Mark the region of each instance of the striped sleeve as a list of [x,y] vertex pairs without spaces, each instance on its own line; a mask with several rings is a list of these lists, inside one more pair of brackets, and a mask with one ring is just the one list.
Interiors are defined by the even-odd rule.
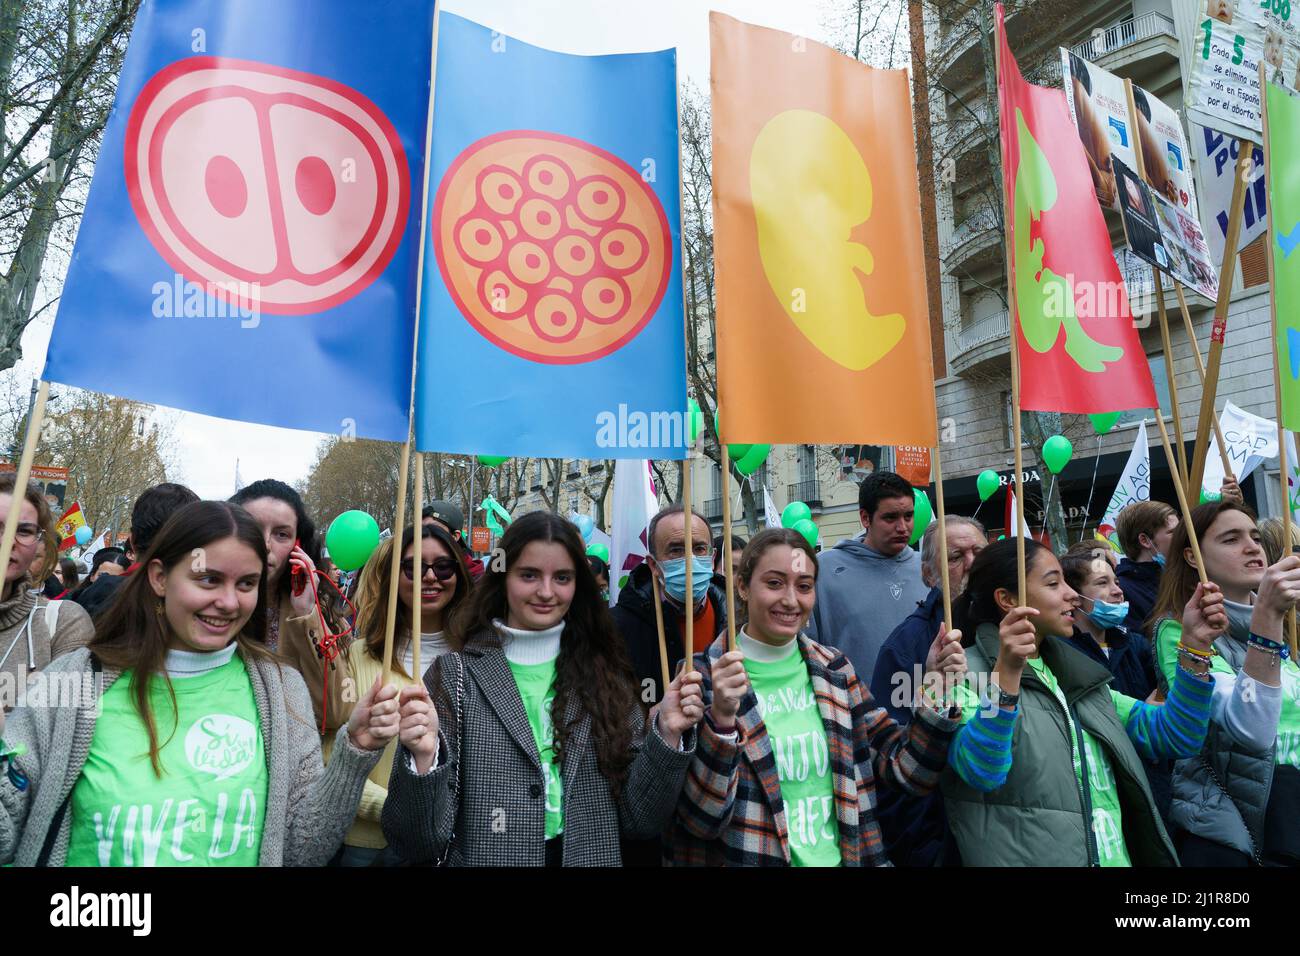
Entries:
[[1176,759],[1194,756],[1200,751],[1206,735],[1211,714],[1214,685],[1211,680],[1200,680],[1182,668],[1177,666],[1168,700],[1162,705],[1150,705],[1112,690],[1111,694],[1118,714],[1138,753],[1146,760]]
[[924,707],[917,708],[911,723],[902,729],[889,715],[884,707],[876,707],[867,689],[858,685],[860,696],[858,706],[864,710],[862,725],[868,740],[876,779],[900,791],[917,796],[928,794],[935,789],[947,760],[947,751],[959,724],[958,718]]
[[949,763],[965,783],[979,791],[987,793],[996,790],[1004,784],[1012,766],[1012,738],[1019,707],[1009,712],[1000,707],[982,707],[966,721],[957,735],[949,752]]
[[696,752],[689,764],[677,806],[677,819],[692,836],[706,840],[716,839],[729,825],[737,798],[739,757],[742,744],[738,733],[719,737],[705,720],[699,726]]

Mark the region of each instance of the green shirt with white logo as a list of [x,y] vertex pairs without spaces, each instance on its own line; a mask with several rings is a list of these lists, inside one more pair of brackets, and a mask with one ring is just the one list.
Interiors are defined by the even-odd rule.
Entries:
[[131,670],[123,673],[105,693],[87,759],[72,794],[68,866],[257,866],[264,824],[268,774],[259,716],[245,663],[237,654],[225,664],[203,674],[172,680],[177,705],[173,708],[165,679],[156,675],[150,682],[150,696],[160,748],[161,777],[151,767],[147,729],[133,703]]
[[560,768],[555,762],[554,747],[554,731],[551,714],[556,672],[556,660],[538,664],[522,664],[511,661],[509,666],[514,676],[539,753],[543,773],[545,792],[545,837],[549,840],[563,833],[562,783]]
[[785,810],[792,865],[831,867],[841,865],[833,776],[830,766],[826,732],[806,664],[795,641],[789,655],[780,661],[768,663],[748,659],[744,662],[773,751]]

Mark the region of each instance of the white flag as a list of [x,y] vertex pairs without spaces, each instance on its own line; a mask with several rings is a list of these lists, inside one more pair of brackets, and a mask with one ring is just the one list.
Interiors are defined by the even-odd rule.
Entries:
[[632,570],[643,561],[647,553],[647,537],[649,522],[658,510],[658,498],[653,487],[649,460],[617,460],[615,466],[612,511],[613,546],[611,550],[609,595],[611,607],[617,603],[619,590]]
[[[1229,401],[1218,418],[1228,449],[1229,462],[1238,481],[1242,482],[1262,461],[1278,457],[1277,424],[1265,418],[1244,411]],[[1212,434],[1203,477],[1203,491],[1218,495],[1224,478],[1223,463],[1217,436]]]
[[1098,533],[1118,548],[1118,539],[1115,527],[1118,513],[1126,506],[1134,502],[1150,500],[1151,470],[1149,448],[1145,420],[1139,426],[1136,439],[1115,491],[1112,496],[1098,528]]
[[782,527],[780,515],[776,508],[771,495],[766,486],[764,486],[763,491],[764,496],[765,526],[768,528],[778,528]]
[[1007,519],[1008,525],[1005,537],[1013,538],[1021,534],[1021,524],[1018,498],[1016,494],[1014,484],[1008,484],[1009,515]]
[[93,557],[96,552],[106,546],[106,536],[107,532],[102,532],[97,538],[93,540],[81,554],[81,558],[87,574],[91,567]]

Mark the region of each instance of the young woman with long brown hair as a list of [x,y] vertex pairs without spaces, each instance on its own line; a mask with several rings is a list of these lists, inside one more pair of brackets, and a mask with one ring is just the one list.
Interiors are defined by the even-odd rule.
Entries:
[[[1191,515],[1210,586],[1222,595],[1226,616],[1211,633],[1212,647],[1204,659],[1215,682],[1215,713],[1200,753],[1175,765],[1170,815],[1183,864],[1193,866],[1246,866],[1252,863],[1300,865],[1300,698],[1300,673],[1283,640],[1283,618],[1300,596],[1300,558],[1286,551],[1276,563],[1268,566],[1254,515],[1245,505],[1227,499],[1198,506]],[[1167,683],[1180,663],[1178,647],[1187,630],[1178,605],[1198,587],[1199,577],[1186,528],[1180,525],[1174,532],[1150,625],[1161,683]]]
[[[420,527],[420,556],[416,556],[414,528],[408,527],[403,534],[399,574],[398,601],[392,661],[393,677],[400,686],[420,685],[423,672],[452,647],[448,633],[451,616],[469,594],[471,579],[460,550],[446,531],[431,522]],[[347,675],[356,689],[370,687],[382,672],[393,541],[390,537],[376,550],[363,569],[357,600],[356,638],[347,651]],[[345,838],[339,861],[343,866],[367,866],[382,856],[387,845],[380,822],[397,745],[396,739],[388,744],[366,783],[356,820]],[[420,674],[413,669],[412,610],[417,579],[421,603]]]
[[[738,650],[728,652],[725,634],[695,661],[704,678],[708,711],[679,805],[668,853],[673,865],[782,866],[880,866],[889,864],[874,811],[876,786],[892,787],[919,797],[935,789],[957,726],[956,714],[918,703],[915,721],[903,729],[877,704],[843,652],[816,643],[802,632],[815,606],[818,560],[803,536],[786,528],[760,531],[743,550],[737,587],[746,610],[746,624],[737,637]],[[958,632],[936,634],[926,658],[926,670],[935,684],[960,677],[966,666]]]
[[372,685],[338,733],[330,766],[324,770],[308,692],[300,675],[265,649],[266,555],[262,532],[247,511],[226,502],[194,502],[169,518],[101,620],[92,645],[61,657],[46,670],[81,694],[70,706],[18,708],[0,730],[8,749],[23,751],[0,778],[0,864],[96,866],[322,865],[333,855],[353,817],[366,775],[398,726],[397,688]]
[[621,861],[619,838],[657,836],[670,819],[694,745],[692,729],[702,715],[698,674],[679,675],[647,726],[624,647],[590,571],[577,527],[550,512],[534,512],[516,519],[501,538],[500,551],[452,623],[451,643],[463,650],[443,655],[425,675],[425,686],[401,691],[401,749],[395,762],[383,815],[384,834],[401,859],[414,863],[444,860],[451,865],[618,865]]

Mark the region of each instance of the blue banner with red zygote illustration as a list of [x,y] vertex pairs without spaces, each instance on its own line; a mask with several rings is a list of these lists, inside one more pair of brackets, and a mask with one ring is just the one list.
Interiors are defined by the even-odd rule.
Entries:
[[685,356],[680,254],[680,195],[675,52],[594,56],[567,55],[541,49],[452,14],[440,16],[428,222],[417,379],[416,438],[420,450],[541,457],[612,458],[682,458],[685,448]]
[[139,11],[58,310],[44,374],[45,379],[229,419],[402,441],[408,433],[421,191],[428,109],[433,0],[358,4],[340,0],[146,0]]

